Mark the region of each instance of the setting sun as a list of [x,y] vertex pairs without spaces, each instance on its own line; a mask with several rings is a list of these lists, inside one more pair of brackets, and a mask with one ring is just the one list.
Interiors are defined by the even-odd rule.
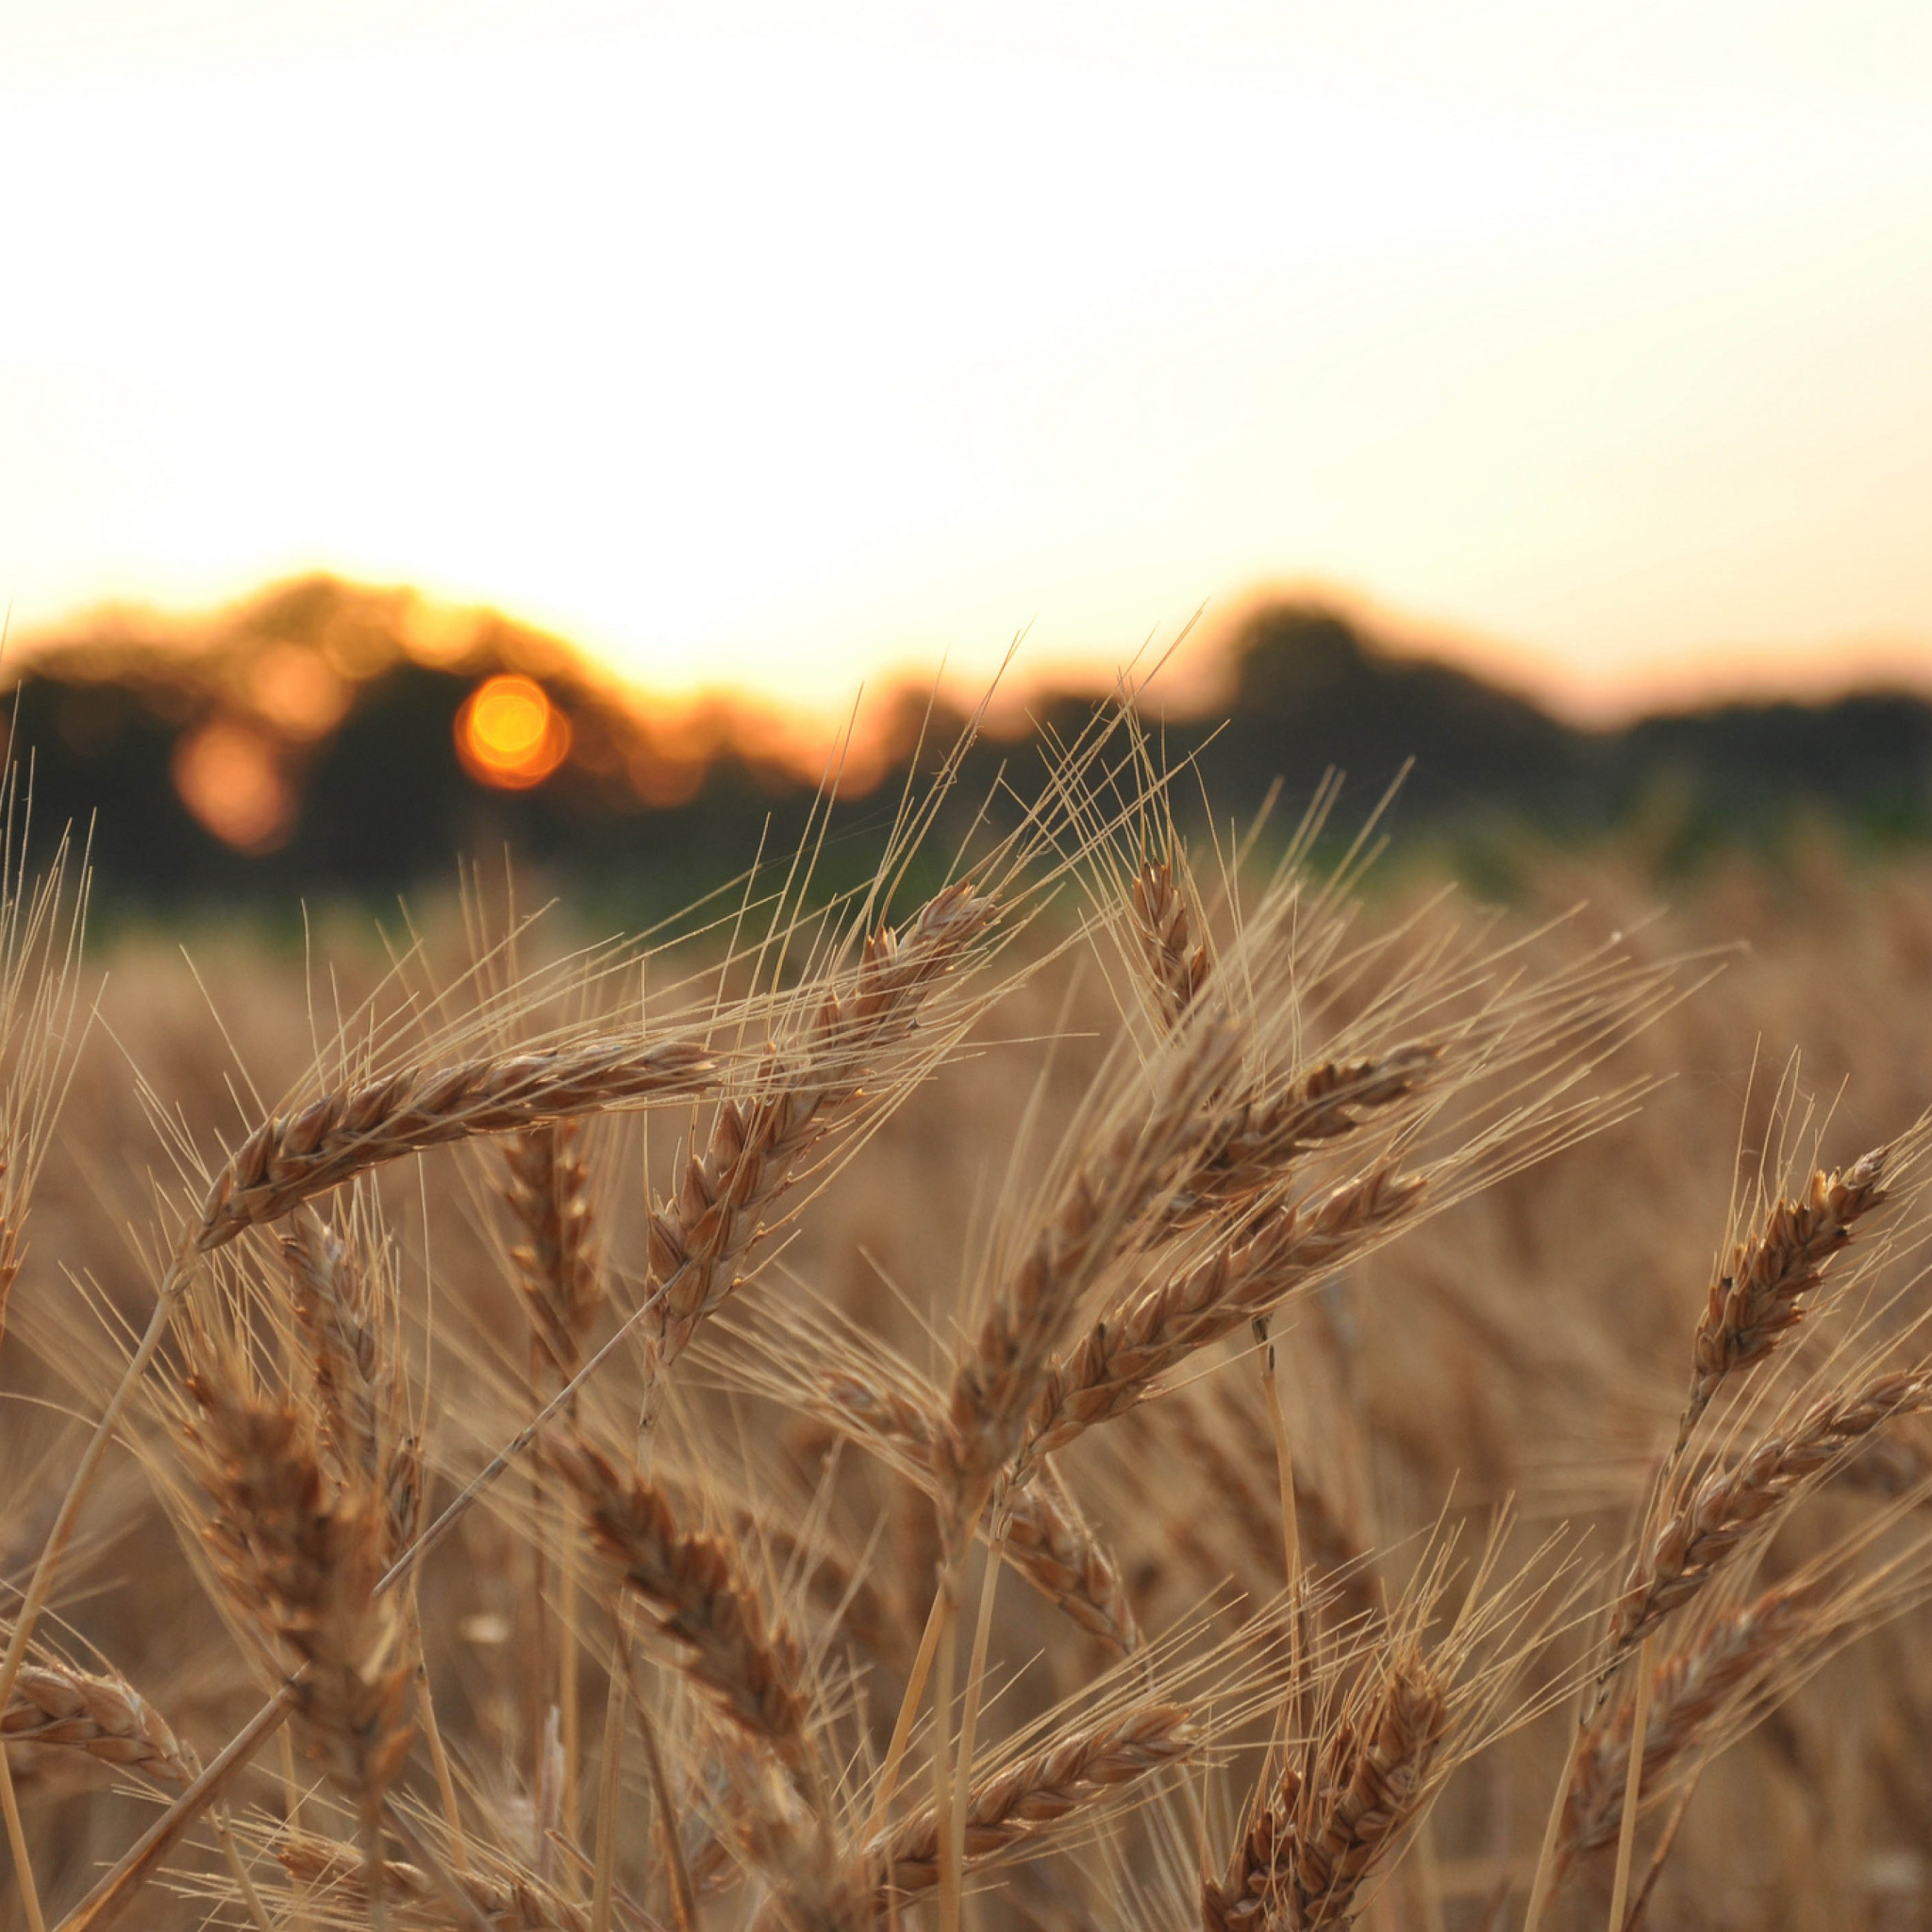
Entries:
[[523,675],[504,675],[491,677],[475,691],[458,714],[456,725],[457,745],[465,769],[477,780],[502,789],[522,790],[537,785],[553,773],[570,750],[571,726],[537,682]]

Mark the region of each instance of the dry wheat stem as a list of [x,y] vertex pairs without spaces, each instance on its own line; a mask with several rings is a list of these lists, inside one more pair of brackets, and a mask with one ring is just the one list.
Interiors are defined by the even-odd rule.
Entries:
[[1714,1280],[1693,1341],[1691,1386],[1677,1437],[1679,1451],[1724,1379],[1764,1359],[1804,1317],[1798,1301],[1821,1283],[1838,1254],[1850,1242],[1853,1224],[1887,1200],[1884,1183],[1892,1148],[1889,1144],[1868,1152],[1842,1173],[1815,1171],[1802,1199],[1779,1198],[1758,1229],[1734,1246]]
[[0,1712],[0,1739],[8,1747],[28,1745],[81,1755],[102,1764],[136,1769],[167,1782],[188,1785],[195,1774],[194,1763],[164,1719],[118,1675],[93,1674],[52,1662],[25,1665],[17,1675],[6,1708]]
[[479,1136],[525,1130],[560,1118],[703,1092],[713,1081],[716,1064],[706,1050],[687,1042],[610,1041],[573,1049],[465,1060],[432,1069],[410,1068],[312,1102],[291,1116],[271,1118],[249,1136],[216,1177],[202,1210],[195,1244],[206,1253],[375,1167],[427,1148]]
[[[1157,1703],[1074,1732],[972,1786],[967,1798],[964,1852],[970,1864],[983,1863],[1006,1852],[1024,1849],[1049,1834],[1052,1826],[1155,1770],[1188,1756],[1199,1741],[1185,1708]],[[867,1866],[874,1885],[909,1896],[930,1890],[939,1882],[941,1852],[940,1816],[928,1808],[914,1815],[868,1848]]]
[[1652,1675],[1655,1635],[1647,1635],[1639,1645],[1637,1656],[1635,1704],[1629,1743],[1625,1757],[1622,1817],[1617,1838],[1613,1881],[1607,1924],[1608,1932],[1623,1932],[1633,1864],[1644,1757],[1643,1742],[1647,1739],[1653,1686]]
[[1889,1373],[1857,1389],[1837,1391],[1813,1405],[1784,1433],[1764,1438],[1735,1465],[1716,1470],[1693,1485],[1680,1481],[1663,1501],[1663,1520],[1634,1565],[1611,1617],[1607,1670],[1662,1618],[1695,1595],[1744,1541],[1768,1528],[1793,1498],[1834,1465],[1844,1453],[1892,1419],[1932,1405],[1932,1371]]

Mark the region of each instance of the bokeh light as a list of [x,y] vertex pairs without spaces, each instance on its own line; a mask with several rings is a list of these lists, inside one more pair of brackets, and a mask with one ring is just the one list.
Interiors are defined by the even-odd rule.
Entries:
[[491,677],[472,692],[456,720],[456,742],[464,769],[478,781],[500,789],[522,790],[540,784],[557,769],[570,750],[570,724],[538,683],[524,675],[504,675]]
[[280,844],[293,828],[297,804],[273,743],[252,724],[219,717],[179,740],[171,765],[175,791],[190,812],[209,833],[237,850],[261,854]]

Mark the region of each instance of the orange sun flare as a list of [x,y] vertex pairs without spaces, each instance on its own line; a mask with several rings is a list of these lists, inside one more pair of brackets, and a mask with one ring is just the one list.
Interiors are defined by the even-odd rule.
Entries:
[[532,788],[550,775],[567,756],[572,739],[569,723],[536,681],[520,675],[500,675],[491,677],[471,693],[456,720],[456,742],[462,764],[472,777],[493,787],[514,790]]

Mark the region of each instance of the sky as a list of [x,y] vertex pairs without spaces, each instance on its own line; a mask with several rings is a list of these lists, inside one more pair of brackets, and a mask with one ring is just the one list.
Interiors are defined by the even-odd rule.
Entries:
[[361,0],[8,0],[0,14],[0,591],[20,638],[107,598],[193,607],[313,567],[495,606],[574,637],[643,684],[726,685],[837,710],[861,681],[945,659],[970,684],[1024,631],[1023,666],[1108,668],[1195,618],[1224,631],[1264,587],[1313,588],[1588,717],[1744,686],[1828,691],[1879,676],[1932,684],[1932,10],[1917,0],[1546,6],[1543,0],[915,5]]

